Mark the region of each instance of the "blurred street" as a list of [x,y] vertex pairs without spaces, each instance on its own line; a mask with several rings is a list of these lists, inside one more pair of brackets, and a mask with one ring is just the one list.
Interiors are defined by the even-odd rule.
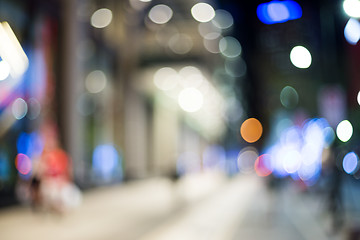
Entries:
[[141,180],[116,186],[110,186],[96,189],[86,192],[83,197],[83,204],[78,208],[63,215],[59,215],[43,212],[33,212],[28,208],[16,207],[0,210],[0,225],[1,239],[11,240],[16,239],[63,239],[87,239],[91,240],[100,239],[122,239],[126,240],[137,239],[145,240],[180,239],[194,240],[199,239],[214,240],[267,239],[271,240],[302,239],[306,240],[315,239],[342,239],[341,234],[333,235],[328,227],[329,217],[323,213],[322,200],[310,194],[301,193],[295,185],[287,185],[277,194],[272,194],[267,190],[263,180],[253,175],[243,175],[227,180],[216,173],[208,173],[175,182],[160,178],[145,181]]
[[360,0],[255,0],[251,1],[219,0],[0,0],[0,240],[260,240],[360,240]]

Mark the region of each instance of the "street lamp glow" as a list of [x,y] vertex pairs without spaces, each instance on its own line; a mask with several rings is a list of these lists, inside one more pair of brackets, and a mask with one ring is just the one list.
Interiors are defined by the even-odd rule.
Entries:
[[8,23],[9,22],[2,22],[0,25],[0,53],[1,59],[6,61],[10,67],[10,75],[15,78],[19,77],[24,74],[27,69],[28,69],[29,61],[14,32]]
[[345,0],[343,3],[343,8],[346,14],[351,17],[355,18],[359,18],[360,16],[360,1],[358,0]]
[[212,6],[206,3],[196,3],[191,9],[191,13],[194,19],[199,22],[208,22],[212,20],[215,16],[215,11]]
[[343,142],[345,142],[349,141],[352,136],[353,132],[353,128],[351,124],[348,120],[343,120],[343,121],[339,123],[336,129],[336,133],[338,138]]
[[179,95],[178,100],[179,105],[184,111],[189,112],[195,112],[199,110],[200,110],[203,105],[203,96],[201,92],[195,88],[187,88],[183,90],[182,90]]
[[298,68],[302,68],[303,69],[307,68],[311,65],[312,59],[310,52],[304,47],[302,46],[296,46],[291,50],[290,57],[292,64]]

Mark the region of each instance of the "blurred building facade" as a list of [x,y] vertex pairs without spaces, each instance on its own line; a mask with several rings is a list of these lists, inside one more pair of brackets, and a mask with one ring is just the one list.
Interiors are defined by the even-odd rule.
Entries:
[[[45,147],[50,142],[66,152],[74,181],[83,188],[131,179],[162,175],[175,177],[189,171],[196,171],[202,168],[202,153],[206,147],[221,142],[226,130],[225,121],[224,99],[212,80],[211,70],[219,61],[203,48],[203,39],[197,32],[198,26],[187,11],[193,2],[177,3],[176,8],[184,17],[179,16],[166,26],[150,21],[148,11],[156,4],[138,1],[18,1],[5,1],[1,3],[1,21],[9,23],[28,58],[28,70],[19,78],[10,76],[1,82],[5,95],[2,95],[1,164],[1,192],[4,202],[13,202],[18,181],[29,181],[36,170],[35,158],[41,158]],[[185,89],[190,89],[188,94],[193,100],[179,104],[176,94]],[[168,83],[154,80],[156,74],[169,79]],[[100,12],[100,20],[95,18],[97,9],[106,9],[105,14]],[[207,107],[200,112],[193,114],[194,108]],[[195,157],[196,161],[188,162],[187,156]],[[183,83],[170,83],[181,79]],[[105,27],[100,25],[109,20]],[[196,90],[201,85],[203,90]]]

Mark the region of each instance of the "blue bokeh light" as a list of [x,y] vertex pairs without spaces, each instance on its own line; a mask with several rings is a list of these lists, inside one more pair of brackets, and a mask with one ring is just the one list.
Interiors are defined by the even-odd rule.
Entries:
[[36,132],[29,133],[23,132],[19,135],[19,136],[17,140],[17,147],[18,153],[21,153],[26,155],[30,157],[31,158],[35,156],[39,156],[42,153],[44,144],[42,139],[40,135]]
[[269,24],[282,23],[287,21],[301,18],[302,14],[302,10],[300,6],[297,2],[289,0],[285,1],[272,1],[267,3],[263,3],[258,6],[257,9],[257,15],[260,21],[266,24]]
[[19,136],[17,140],[17,147],[18,153],[20,153],[24,154],[29,155],[29,151],[31,150],[31,139],[29,134],[24,132],[22,132]]
[[110,181],[114,176],[117,172],[118,167],[121,159],[118,152],[114,146],[110,144],[106,144],[102,145],[98,145],[95,149],[93,153],[93,163],[92,161],[93,169],[94,173],[103,180],[108,181]]
[[267,9],[268,3],[264,3],[260,4],[257,8],[257,15],[260,21],[266,24],[273,24],[274,22],[270,18],[267,12]]
[[324,127],[323,133],[325,137],[325,142],[326,146],[331,146],[332,142],[333,143],[335,139],[335,134],[334,130],[330,127],[326,127],[325,129]]
[[353,44],[351,45],[356,45],[360,39],[360,24],[359,20],[352,18],[350,18],[347,23],[344,29],[344,36],[348,43]]
[[267,6],[267,13],[271,20],[275,22],[282,22],[286,21],[290,18],[290,14],[289,10],[285,4],[281,2],[277,2],[273,1],[275,2],[270,2]]
[[[328,121],[322,118],[312,118],[304,121],[300,126],[292,125],[282,131],[278,137],[276,142],[266,149],[265,153],[270,154],[271,164],[274,170],[272,174],[276,177],[284,177],[289,176],[295,180],[301,180],[308,186],[313,185],[320,177],[322,166],[322,155],[324,148],[328,146],[326,138],[328,137],[325,130],[330,131]],[[329,142],[331,144],[331,138]]]
[[284,1],[282,2],[287,8],[289,12],[289,19],[287,20],[292,20],[301,18],[302,14],[302,10],[300,5],[297,2],[289,0],[290,1]]
[[345,172],[349,174],[353,174],[357,168],[358,164],[358,157],[354,152],[350,152],[346,154],[343,160],[343,168]]

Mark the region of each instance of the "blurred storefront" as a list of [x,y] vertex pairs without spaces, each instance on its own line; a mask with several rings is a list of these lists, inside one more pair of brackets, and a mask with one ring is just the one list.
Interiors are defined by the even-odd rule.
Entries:
[[18,183],[22,181],[27,182],[35,172],[35,163],[45,151],[54,151],[61,148],[60,136],[57,124],[59,115],[57,101],[57,84],[59,80],[59,48],[60,14],[57,2],[53,1],[0,1],[1,31],[1,72],[2,76],[0,101],[1,121],[0,139],[1,143],[1,160],[0,193],[4,204],[13,201],[14,191]]
[[[220,150],[221,161],[205,163],[202,156],[205,150],[221,142],[226,134],[227,128],[225,121],[227,113],[226,101],[232,101],[231,108],[243,110],[231,86],[238,75],[232,77],[222,68],[212,71],[223,59],[204,49],[204,43],[210,50],[211,44],[206,42],[219,41],[219,32],[207,38],[198,35],[198,26],[188,13],[184,19],[174,21],[166,26],[151,17],[148,12],[153,6],[141,1],[14,1],[1,0],[0,11],[1,23],[8,22],[14,32],[25,60],[22,72],[16,76],[10,73],[1,80],[0,111],[1,122],[0,141],[0,183],[1,205],[14,202],[16,194],[24,194],[23,190],[41,170],[43,161],[50,176],[64,175],[83,189],[98,185],[118,183],[124,180],[157,176],[175,177],[207,167],[221,166],[225,160],[225,149]],[[205,37],[213,26],[205,23],[202,27]],[[232,116],[234,127],[240,120],[240,115]],[[222,76],[227,76],[229,82],[222,83]],[[213,44],[212,48],[218,53],[219,49]],[[236,71],[233,64],[229,71]],[[191,2],[184,2],[185,6],[190,6]],[[3,64],[9,59],[2,59]]]

